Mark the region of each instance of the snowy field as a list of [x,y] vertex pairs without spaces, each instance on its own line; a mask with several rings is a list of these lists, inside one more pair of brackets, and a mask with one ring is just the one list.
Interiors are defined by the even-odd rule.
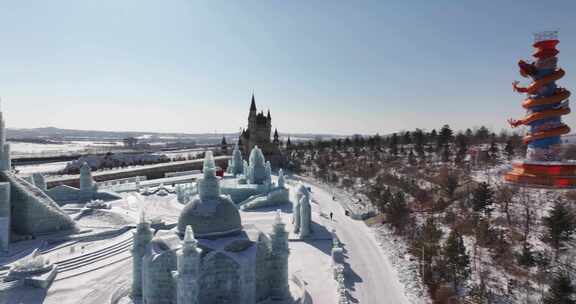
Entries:
[[13,158],[33,156],[43,156],[87,152],[93,153],[96,152],[102,152],[110,150],[110,149],[122,147],[122,142],[110,142],[88,141],[67,141],[60,144],[43,144],[19,142],[10,142],[11,153]]
[[41,164],[21,165],[17,165],[15,168],[20,174],[25,175],[29,175],[35,173],[43,173],[43,174],[59,172],[65,168],[68,162],[64,161],[62,162],[56,162]]

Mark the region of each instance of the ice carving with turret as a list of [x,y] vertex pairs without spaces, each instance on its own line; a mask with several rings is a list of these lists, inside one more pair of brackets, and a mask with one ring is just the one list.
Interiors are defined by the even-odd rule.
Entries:
[[239,211],[229,197],[221,194],[219,186],[220,180],[215,174],[216,167],[211,153],[206,153],[203,169],[203,177],[198,184],[198,194],[191,198],[182,210],[178,220],[178,226],[172,230],[160,230],[153,237],[148,224],[142,219],[134,236],[134,245],[132,253],[134,259],[132,293],[135,303],[161,304],[220,303],[251,304],[262,303],[272,299],[285,299],[290,302],[292,297],[288,285],[288,240],[284,225],[278,218],[275,222],[271,236],[262,232],[253,226],[243,227]]

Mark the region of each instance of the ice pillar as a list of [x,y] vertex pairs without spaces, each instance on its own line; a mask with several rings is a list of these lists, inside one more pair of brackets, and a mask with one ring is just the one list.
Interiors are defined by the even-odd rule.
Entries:
[[182,247],[178,252],[177,261],[177,271],[173,272],[174,277],[177,283],[177,304],[198,304],[200,269],[200,262],[202,250],[197,247],[197,242],[194,236],[193,231],[191,226],[187,226]]
[[11,213],[10,190],[10,183],[6,182],[1,182],[0,185],[0,251],[7,251],[9,246],[10,241]]
[[288,279],[288,257],[289,253],[288,242],[288,234],[280,216],[280,210],[277,210],[275,222],[273,228],[273,232],[271,236],[271,253],[270,282],[270,294],[272,299],[286,299],[290,297],[290,293]]
[[145,217],[143,211],[140,217],[140,221],[134,234],[133,239],[132,257],[133,259],[133,271],[132,294],[135,297],[141,297],[143,293],[142,288],[142,276],[143,258],[145,254],[146,247],[152,239],[153,235],[149,223],[146,222]]

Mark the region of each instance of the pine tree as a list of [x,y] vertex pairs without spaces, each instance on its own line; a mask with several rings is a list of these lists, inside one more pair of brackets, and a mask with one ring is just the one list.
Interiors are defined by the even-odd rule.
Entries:
[[475,136],[477,141],[481,143],[484,143],[488,139],[490,135],[490,131],[484,126],[482,126],[476,131]]
[[437,139],[437,132],[434,128],[428,135],[428,143],[433,144]]
[[547,217],[543,218],[545,224],[548,229],[548,237],[553,247],[558,251],[565,242],[571,240],[572,236],[576,229],[576,221],[573,212],[564,204],[557,201]]
[[406,131],[403,135],[402,142],[403,145],[408,145],[412,144],[412,137],[410,131]]
[[390,152],[395,158],[398,154],[398,137],[396,133],[393,133],[391,137],[389,147],[390,145]]
[[402,231],[404,227],[403,227],[406,223],[406,221],[410,214],[410,210],[407,205],[405,197],[403,193],[399,191],[392,197],[390,203],[386,207],[385,211],[387,216],[388,221],[398,230]]
[[531,246],[527,243],[526,242],[523,246],[522,251],[517,257],[518,263],[519,265],[527,267],[532,267],[536,265],[536,262],[533,251],[532,252]]
[[458,177],[453,173],[448,172],[443,183],[443,187],[445,192],[448,197],[452,198],[455,192],[459,185]]
[[465,135],[468,142],[471,142],[472,141],[473,133],[471,129],[467,128],[465,132]]
[[415,151],[418,156],[421,157],[424,155],[424,149],[425,137],[423,131],[420,129],[416,129],[412,134],[413,140],[415,147]]
[[410,165],[416,165],[417,162],[416,161],[415,155],[412,149],[410,149],[408,155],[408,161]]
[[497,160],[498,156],[499,149],[498,148],[495,140],[492,140],[490,145],[489,152],[488,150],[489,154],[490,160],[494,162]]
[[454,289],[457,289],[460,284],[467,280],[470,276],[470,259],[467,253],[462,237],[456,230],[452,230],[449,235],[443,248],[443,255],[444,263],[448,272],[444,274],[448,280],[454,284]]
[[515,153],[513,143],[511,139],[509,139],[506,143],[504,150],[508,160],[511,160],[514,156]]
[[472,207],[474,211],[479,212],[483,212],[488,216],[492,210],[493,198],[493,192],[488,183],[482,181],[478,186],[473,193],[472,203]]
[[453,132],[450,128],[449,125],[445,124],[441,129],[438,136],[438,147],[441,147],[447,144],[452,140],[453,136]]
[[443,233],[436,224],[433,217],[427,217],[425,224],[419,227],[417,235],[418,235],[413,248],[415,256],[418,256],[421,264],[421,273],[425,280],[430,280],[432,272],[431,270],[435,260],[437,260],[441,249],[440,242]]
[[442,150],[442,162],[448,162],[450,161],[451,153],[450,149],[448,144],[445,144]]
[[562,271],[555,275],[550,285],[550,289],[544,298],[543,301],[544,304],[576,304],[576,300],[572,297],[576,294],[576,289],[569,275],[566,271]]

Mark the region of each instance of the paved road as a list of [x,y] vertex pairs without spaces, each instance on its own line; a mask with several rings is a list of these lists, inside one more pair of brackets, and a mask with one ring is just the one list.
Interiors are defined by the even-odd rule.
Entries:
[[346,216],[341,205],[332,200],[332,196],[327,190],[311,185],[313,200],[317,203],[313,207],[326,214],[333,212],[334,222],[327,220],[321,224],[335,229],[339,238],[344,245],[347,265],[345,265],[348,274],[346,278],[350,289],[351,303],[374,304],[397,304],[410,303],[404,294],[404,289],[400,282],[394,269],[376,242],[370,229],[363,222],[354,220]]

